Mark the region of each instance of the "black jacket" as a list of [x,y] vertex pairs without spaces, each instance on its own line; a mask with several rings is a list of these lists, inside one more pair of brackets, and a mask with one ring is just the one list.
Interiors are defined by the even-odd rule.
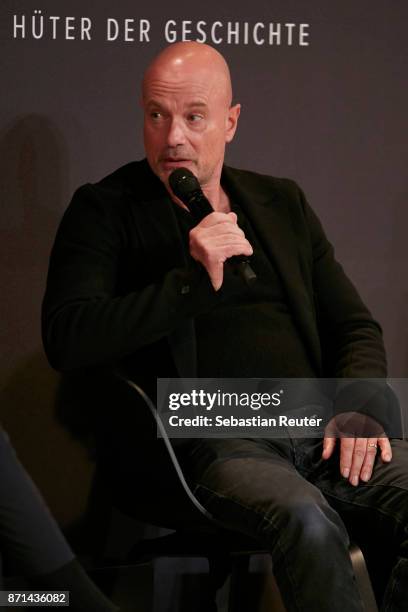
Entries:
[[[62,220],[52,251],[46,293],[43,306],[43,341],[51,366],[62,371],[90,366],[109,365],[136,355],[143,361],[145,352],[159,341],[168,343],[169,352],[179,376],[193,376],[195,367],[193,317],[214,307],[231,290],[237,290],[236,282],[226,277],[222,291],[215,293],[204,269],[191,258],[182,243],[172,204],[163,185],[144,161],[127,164],[95,185],[84,185],[75,194]],[[334,258],[333,248],[326,238],[319,221],[296,184],[291,181],[224,167],[222,181],[225,188],[246,212],[265,250],[280,274],[294,318],[308,348],[313,365],[324,377],[384,377],[387,371],[380,327],[373,319],[350,281]]]

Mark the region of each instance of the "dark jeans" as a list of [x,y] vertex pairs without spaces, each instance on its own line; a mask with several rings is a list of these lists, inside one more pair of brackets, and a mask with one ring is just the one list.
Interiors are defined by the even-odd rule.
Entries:
[[256,538],[270,549],[276,579],[288,611],[345,612],[362,611],[363,607],[356,585],[348,550],[349,534],[363,549],[377,599],[385,612],[408,611],[408,442],[392,440],[393,458],[390,464],[383,464],[378,456],[371,480],[354,487],[340,475],[338,449],[328,461],[321,459],[322,441],[314,439],[289,439],[205,439],[194,442],[183,462],[183,467],[192,483],[195,495],[210,512],[227,526]]
[[0,429],[0,553],[8,567],[12,566],[13,571],[28,577],[40,574],[47,574],[56,570],[73,559],[74,555],[64,538],[57,524],[35,486],[20,463],[6,433]]

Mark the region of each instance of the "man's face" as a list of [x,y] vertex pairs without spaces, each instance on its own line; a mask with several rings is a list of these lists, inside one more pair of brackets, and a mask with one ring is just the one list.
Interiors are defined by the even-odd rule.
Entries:
[[168,186],[168,178],[172,171],[179,167],[186,167],[194,173],[203,187],[214,185],[219,182],[225,151],[225,144],[233,138],[239,113],[239,106],[230,107],[223,82],[207,68],[192,71],[182,67],[178,69],[155,69],[145,82],[143,95],[144,117],[144,142],[147,159],[154,173]]

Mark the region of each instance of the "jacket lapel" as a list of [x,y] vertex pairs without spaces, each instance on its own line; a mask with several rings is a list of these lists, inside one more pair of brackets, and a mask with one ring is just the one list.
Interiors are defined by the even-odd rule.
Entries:
[[313,291],[310,274],[306,274],[306,265],[301,256],[288,212],[288,203],[283,200],[278,192],[265,194],[249,187],[245,181],[244,173],[224,167],[223,178],[223,183],[230,196],[240,204],[250,221],[267,255],[274,264],[288,298],[288,304],[292,311],[294,319],[297,324],[316,366],[321,372],[321,354],[320,343],[317,331],[313,298]]
[[[143,245],[157,245],[157,253],[159,257],[164,257],[166,253],[171,259],[171,263],[168,259],[166,264],[176,267],[187,265],[187,252],[180,231],[173,204],[163,184],[151,172],[147,167],[142,200],[138,202],[138,212],[141,216],[142,221],[140,225],[143,229],[143,235],[140,237]],[[181,378],[193,378],[197,377],[196,366],[197,361],[196,352],[196,339],[193,319],[187,319],[169,334],[167,338],[176,368]]]
[[[168,335],[168,342],[173,355],[174,362],[181,378],[197,378],[197,351],[196,336],[194,322],[193,318],[188,318]],[[180,245],[180,258],[187,267],[189,254],[186,250],[181,234],[179,225],[175,213],[174,206],[171,202],[169,207],[172,218],[172,227],[176,230],[178,242]]]

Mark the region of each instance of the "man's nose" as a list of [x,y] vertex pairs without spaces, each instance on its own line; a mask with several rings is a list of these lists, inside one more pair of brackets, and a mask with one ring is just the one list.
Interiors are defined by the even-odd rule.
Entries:
[[185,134],[184,127],[180,119],[176,118],[173,118],[170,123],[167,136],[167,143],[169,147],[174,147],[185,144]]

